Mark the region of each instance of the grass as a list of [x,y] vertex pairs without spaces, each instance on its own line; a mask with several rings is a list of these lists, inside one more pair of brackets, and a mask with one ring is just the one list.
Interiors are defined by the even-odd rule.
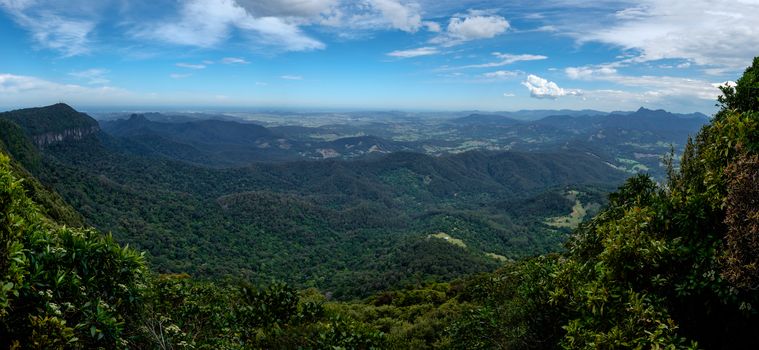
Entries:
[[498,261],[502,262],[506,262],[510,260],[506,257],[495,253],[485,253],[486,256]]
[[587,210],[592,204],[587,207],[583,205],[579,199],[577,199],[578,191],[572,190],[567,192],[566,198],[576,201],[570,214],[564,216],[554,217],[546,219],[545,223],[550,226],[557,228],[567,228],[574,229],[582,222],[587,215]]

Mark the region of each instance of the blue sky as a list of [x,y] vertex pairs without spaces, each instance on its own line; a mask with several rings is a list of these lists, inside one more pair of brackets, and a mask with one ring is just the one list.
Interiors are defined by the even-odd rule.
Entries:
[[682,112],[713,112],[718,85],[735,80],[759,50],[759,0],[706,1],[696,0],[593,1],[379,0],[104,0],[96,1],[0,0],[0,108],[6,109],[66,102],[80,108],[233,108],[467,110],[571,109],[630,110],[642,106]]

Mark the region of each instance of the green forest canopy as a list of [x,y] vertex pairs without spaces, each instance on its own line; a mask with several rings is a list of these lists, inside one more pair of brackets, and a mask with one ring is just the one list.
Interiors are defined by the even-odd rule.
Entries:
[[72,229],[54,222],[46,213],[67,212],[40,208],[52,202],[33,203],[22,183],[30,180],[8,156],[0,156],[0,315],[0,345],[6,348],[341,348],[444,348],[477,349],[502,348],[756,348],[759,344],[758,286],[759,276],[759,114],[759,57],[733,87],[723,87],[719,113],[688,145],[679,169],[671,169],[668,182],[661,185],[642,175],[631,178],[611,196],[609,206],[574,231],[566,252],[517,261],[491,273],[476,275],[448,284],[431,284],[418,288],[380,293],[361,302],[343,303],[329,302],[317,290],[296,291],[286,285],[274,284],[260,289],[244,283],[226,281],[200,282],[183,275],[151,276],[140,253],[118,245],[109,237],[88,229]]

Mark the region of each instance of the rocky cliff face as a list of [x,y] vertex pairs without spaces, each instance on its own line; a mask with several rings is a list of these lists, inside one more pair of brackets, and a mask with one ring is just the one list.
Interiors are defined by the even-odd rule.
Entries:
[[33,141],[37,147],[42,148],[51,144],[71,140],[80,140],[89,135],[95,134],[101,130],[96,124],[95,126],[65,129],[60,131],[41,133],[43,134],[33,135]]

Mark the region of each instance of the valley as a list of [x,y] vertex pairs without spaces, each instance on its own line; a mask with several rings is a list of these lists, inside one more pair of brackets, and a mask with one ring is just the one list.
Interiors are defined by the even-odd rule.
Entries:
[[137,154],[160,156],[207,166],[224,167],[243,166],[255,161],[278,161],[367,158],[402,151],[421,153],[436,156],[474,151],[562,152],[583,151],[602,157],[612,166],[629,173],[647,172],[657,177],[665,175],[660,158],[671,151],[681,153],[688,135],[692,135],[709,120],[704,114],[675,114],[664,111],[641,108],[635,112],[561,111],[531,111],[491,113],[438,113],[369,112],[302,114],[250,114],[166,113],[128,114],[120,113],[96,114],[104,131],[112,136],[129,139],[131,151]]
[[759,45],[759,0],[615,1],[375,0],[233,0],[107,1],[0,0],[0,350],[232,350],[265,349],[364,350],[552,350],[641,349],[664,350],[759,349]]
[[[546,117],[533,122],[498,116],[472,115],[422,127],[390,114],[363,130],[363,124],[321,127],[289,126],[269,127],[229,119],[190,120],[188,116],[144,115],[99,122],[63,104],[43,108],[2,113],[0,120],[17,121],[28,135],[61,135],[46,143],[21,147],[15,158],[36,160],[24,165],[81,213],[87,223],[113,234],[119,242],[147,251],[158,273],[187,273],[200,278],[240,278],[261,284],[275,277],[299,287],[316,287],[338,298],[363,297],[382,290],[453,278],[494,268],[504,261],[562,250],[567,233],[606,204],[605,194],[627,177],[624,167],[611,164],[614,154],[627,152],[604,143],[571,149],[571,134],[613,134],[620,118],[657,118],[679,124],[667,135],[648,130],[618,134],[627,143],[681,144],[700,119],[659,112],[653,116]],[[472,146],[467,138],[481,138],[484,131],[513,136],[505,150],[487,146]],[[392,133],[413,128],[436,132],[442,139],[396,142]],[[431,145],[444,143],[474,147],[464,153],[456,150],[429,152]],[[577,129],[563,130],[554,125],[528,133],[555,119],[571,124]],[[320,141],[313,134],[327,130],[337,136],[332,141]],[[361,134],[375,131],[388,139],[371,136],[339,138],[340,134]],[[318,150],[331,149],[336,159],[316,159]],[[451,240],[427,239],[441,233],[450,234]],[[88,130],[92,132],[68,134],[66,130]]]

